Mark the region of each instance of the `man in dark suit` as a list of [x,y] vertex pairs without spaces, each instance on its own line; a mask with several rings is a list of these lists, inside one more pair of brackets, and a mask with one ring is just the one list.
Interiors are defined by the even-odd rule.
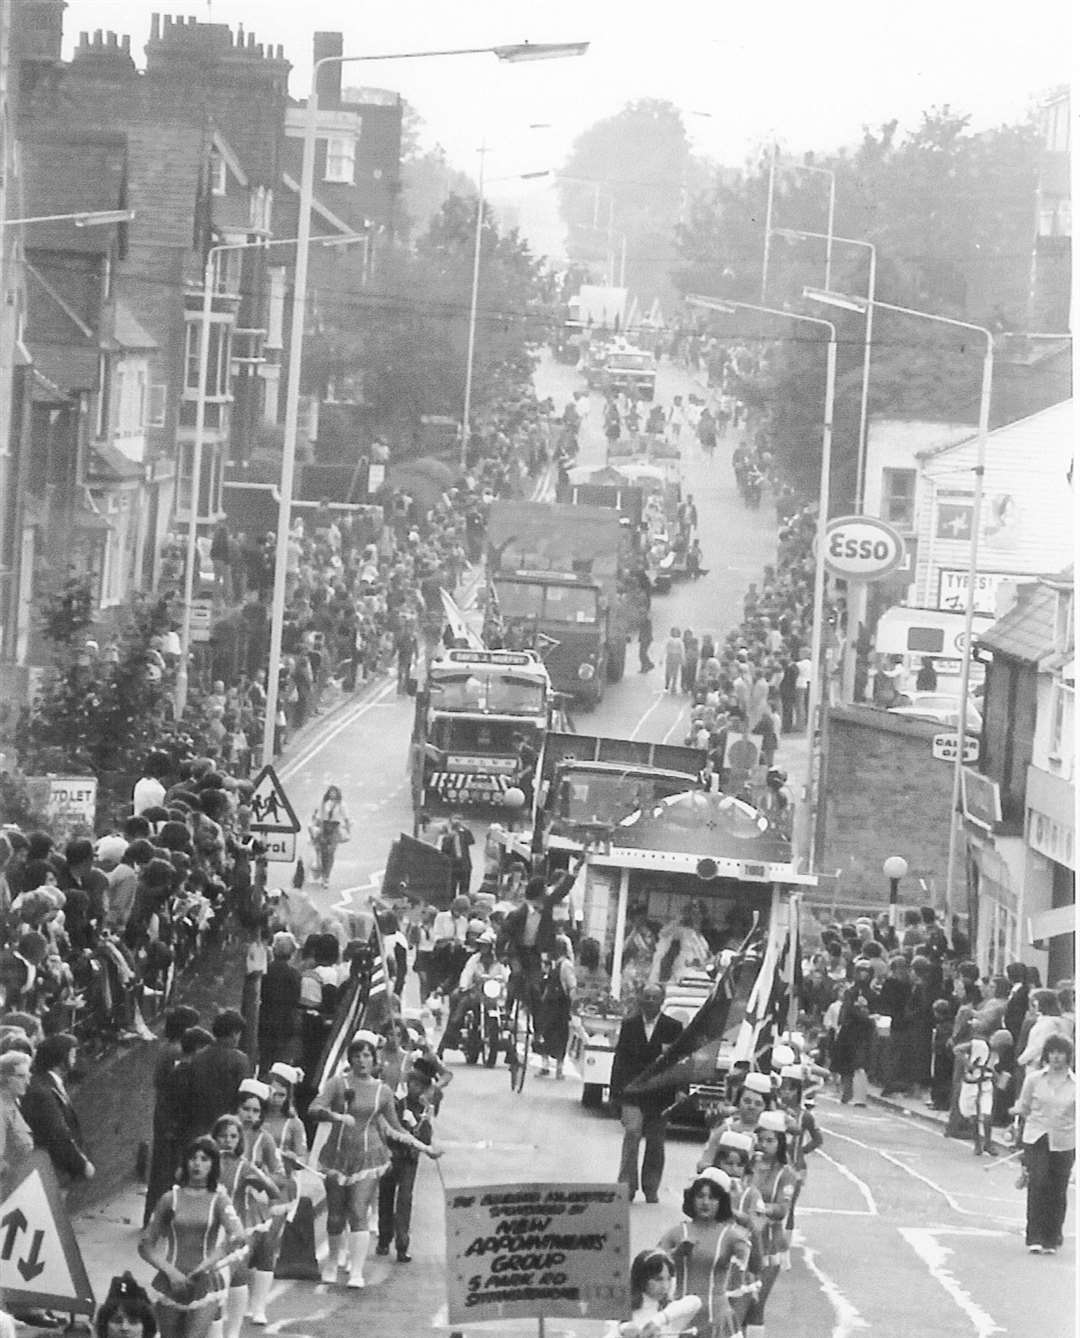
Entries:
[[67,1093],[66,1084],[74,1067],[78,1044],[77,1038],[69,1034],[61,1033],[43,1039],[35,1054],[30,1085],[22,1099],[21,1111],[33,1135],[35,1146],[48,1154],[61,1186],[66,1189],[79,1180],[93,1179],[95,1168],[86,1150],[78,1118]]
[[460,814],[452,814],[449,820],[447,832],[440,841],[440,851],[451,860],[451,891],[453,896],[469,896],[472,874],[472,863],[470,849],[474,842],[474,838]]
[[238,1046],[245,1029],[245,1021],[240,1013],[232,1009],[221,1012],[214,1020],[211,1029],[215,1042],[196,1054],[191,1062],[189,1080],[189,1108],[183,1121],[186,1137],[195,1137],[209,1133],[216,1120],[223,1114],[234,1112],[240,1082],[253,1075],[250,1059]]
[[641,1162],[640,1181],[647,1202],[656,1203],[664,1166],[666,1123],[663,1113],[669,1094],[665,1092],[624,1096],[625,1087],[659,1057],[682,1034],[682,1023],[661,1013],[665,991],[661,984],[648,984],[641,992],[639,1013],[626,1018],[622,1023],[614,1052],[610,1087],[612,1099],[621,1102],[621,1117],[624,1133],[618,1180],[628,1186],[630,1202],[634,1201],[639,1185],[638,1159],[640,1143],[644,1140],[644,1155]]
[[497,953],[509,963],[511,972],[508,994],[510,1004],[519,996],[525,999],[534,1018],[540,989],[543,953],[553,957],[556,949],[556,929],[553,910],[569,893],[585,860],[584,851],[575,862],[549,889],[542,874],[534,874],[527,882],[524,901],[507,915],[498,938]]

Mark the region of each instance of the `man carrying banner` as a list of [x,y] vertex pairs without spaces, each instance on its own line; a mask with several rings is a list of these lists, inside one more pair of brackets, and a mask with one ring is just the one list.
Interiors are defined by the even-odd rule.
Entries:
[[623,1020],[614,1052],[610,1084],[612,1099],[621,1103],[621,1117],[624,1133],[618,1180],[628,1186],[630,1203],[634,1201],[639,1185],[638,1159],[640,1142],[645,1142],[640,1177],[646,1201],[655,1204],[664,1168],[667,1094],[665,1088],[643,1092],[628,1092],[626,1087],[653,1065],[679,1037],[683,1030],[681,1022],[660,1013],[666,992],[661,984],[648,984],[640,994],[640,1012]]

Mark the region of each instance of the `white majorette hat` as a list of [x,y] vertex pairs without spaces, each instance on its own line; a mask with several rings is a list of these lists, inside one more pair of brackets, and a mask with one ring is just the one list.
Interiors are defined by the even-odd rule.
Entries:
[[771,1063],[774,1071],[796,1062],[796,1055],[791,1046],[786,1044],[777,1044],[773,1046],[771,1057]]
[[715,1167],[707,1167],[695,1174],[691,1182],[692,1185],[704,1180],[712,1183],[730,1195],[731,1189],[731,1180],[727,1173]]
[[264,1103],[268,1102],[271,1094],[270,1089],[268,1085],[254,1078],[248,1078],[241,1082],[238,1089],[238,1097],[254,1095]]
[[751,1135],[731,1130],[724,1130],[718,1140],[718,1147],[738,1150],[750,1155],[754,1149],[754,1140]]
[[278,1078],[291,1086],[295,1086],[303,1080],[304,1072],[301,1068],[288,1065],[281,1061],[277,1061],[270,1067],[269,1076]]
[[803,1081],[805,1076],[802,1067],[796,1064],[782,1066],[778,1074],[782,1080],[791,1079],[789,1080]]
[[757,1072],[749,1072],[743,1082],[743,1088],[764,1095],[772,1094],[773,1088],[769,1075]]
[[765,1111],[758,1117],[757,1128],[781,1134],[785,1133],[787,1128],[785,1115],[779,1111]]
[[361,1042],[365,1042],[376,1048],[384,1044],[385,1038],[379,1034],[369,1029],[362,1028],[355,1033],[352,1039],[352,1043]]

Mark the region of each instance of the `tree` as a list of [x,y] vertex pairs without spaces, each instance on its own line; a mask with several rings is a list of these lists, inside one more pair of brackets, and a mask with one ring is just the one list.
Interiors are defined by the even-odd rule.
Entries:
[[147,752],[160,745],[166,729],[167,703],[161,676],[152,662],[151,640],[171,626],[166,602],[138,596],[121,612],[115,637],[103,652],[86,639],[92,627],[92,595],[87,578],[71,577],[59,591],[44,601],[41,615],[43,632],[53,657],[36,700],[23,713],[16,730],[16,746],[24,773],[71,772],[98,776],[98,815],[120,813],[130,797],[131,775],[140,768]]
[[560,210],[568,230],[567,252],[572,261],[587,262],[597,272],[611,266],[617,283],[624,236],[625,240],[627,285],[647,311],[654,298],[674,299],[670,270],[677,257],[675,230],[687,197],[705,185],[702,165],[693,158],[680,111],[672,103],[655,99],[631,101],[616,115],[595,123],[578,137],[558,179]]
[[[804,161],[833,169],[836,180],[835,235],[870,240],[878,249],[877,297],[881,300],[999,328],[1022,327],[1028,281],[1037,145],[1031,125],[1006,126],[977,135],[970,132],[968,119],[946,107],[929,111],[909,136],[899,139],[895,120],[865,133],[857,150]],[[963,333],[883,312],[875,317],[869,412],[975,421],[981,353]],[[765,155],[741,173],[719,173],[708,191],[695,200],[677,234],[681,259],[674,276],[681,291],[760,302],[768,160]],[[773,348],[756,383],[741,385],[741,393],[760,405],[774,455],[805,493],[816,493],[820,452],[823,373],[806,347],[810,327],[742,315],[736,325],[711,322],[730,337],[783,340]],[[802,288],[824,283],[824,242],[772,236],[767,303],[833,319],[838,331],[837,390],[834,417],[833,510],[854,502],[864,331],[862,315],[802,305]],[[773,216],[775,226],[821,233],[826,229],[827,177],[783,168],[777,173]],[[867,292],[867,250],[835,242],[830,284],[833,289],[859,295]]]
[[[462,415],[476,217],[476,199],[451,193],[411,251],[400,248],[386,259],[374,281],[359,292],[324,292],[320,298],[322,330],[305,353],[313,378],[325,381],[360,375],[374,423],[394,442],[411,441],[423,414]],[[548,329],[545,301],[551,287],[550,278],[516,230],[501,234],[491,210],[484,206],[473,398],[478,415],[495,402],[524,392],[532,376],[536,350]]]

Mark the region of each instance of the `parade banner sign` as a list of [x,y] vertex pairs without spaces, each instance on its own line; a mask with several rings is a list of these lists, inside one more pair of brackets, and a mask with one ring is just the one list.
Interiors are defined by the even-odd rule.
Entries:
[[620,1184],[522,1183],[445,1189],[448,1311],[449,1323],[556,1316],[597,1319],[623,1319],[629,1312],[629,1207],[626,1187]]

